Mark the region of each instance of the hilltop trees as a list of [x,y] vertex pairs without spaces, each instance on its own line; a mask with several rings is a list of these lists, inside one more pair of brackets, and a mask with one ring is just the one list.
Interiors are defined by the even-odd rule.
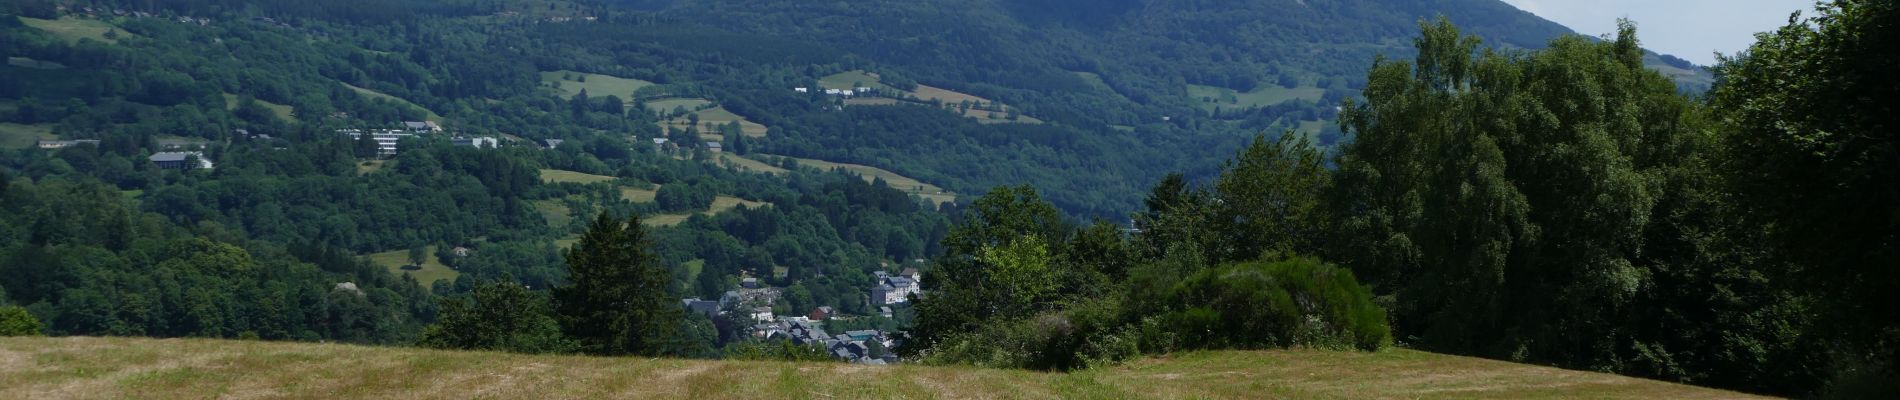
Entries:
[[543,293],[531,292],[511,280],[505,279],[479,284],[466,299],[453,298],[441,300],[442,313],[438,322],[425,330],[419,344],[428,347],[451,349],[490,350],[529,353],[556,353],[570,351],[574,348],[574,343],[562,336],[559,325],[553,318]]
[[672,281],[670,274],[648,251],[649,240],[637,214],[622,221],[603,213],[596,218],[567,255],[568,284],[553,289],[557,312],[564,331],[580,343],[583,350],[591,353],[611,355],[652,355],[671,354],[677,352],[678,331],[683,321],[683,311],[670,292]]

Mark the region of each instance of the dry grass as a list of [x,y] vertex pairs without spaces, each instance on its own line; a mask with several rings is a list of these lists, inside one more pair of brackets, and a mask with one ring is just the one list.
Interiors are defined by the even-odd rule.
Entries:
[[841,163],[813,159],[795,158],[801,166],[807,166],[826,171],[842,168],[859,175],[868,182],[881,177],[890,187],[907,193],[917,195],[938,204],[955,201],[956,195],[948,192],[937,186],[879,168],[865,165]]
[[657,186],[653,189],[643,189],[627,187],[621,187],[621,198],[630,202],[639,203],[654,202],[657,196]]
[[544,182],[561,183],[565,182],[586,184],[593,183],[611,181],[617,179],[613,177],[600,175],[596,175],[573,171],[550,169],[542,169],[540,172],[540,177]]
[[1317,351],[1221,352],[1185,354],[1070,374],[957,367],[897,366],[879,367],[826,363],[751,362],[523,355],[323,344],[185,339],[73,338],[0,338],[0,392],[10,397],[41,399],[94,398],[196,399],[201,398],[390,398],[413,399],[534,398],[697,398],[1071,398],[1094,399],[1157,398],[1510,398],[1654,398],[1687,399],[1754,398],[1749,395],[1639,379],[1401,350],[1367,353]]

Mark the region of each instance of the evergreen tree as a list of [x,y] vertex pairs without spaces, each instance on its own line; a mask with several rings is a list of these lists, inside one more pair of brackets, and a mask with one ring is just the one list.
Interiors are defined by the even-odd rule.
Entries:
[[677,332],[684,313],[670,291],[672,282],[670,274],[648,250],[649,240],[636,214],[621,222],[602,212],[566,256],[569,284],[555,288],[553,292],[563,330],[580,343],[583,350],[594,354],[651,356],[678,353]]

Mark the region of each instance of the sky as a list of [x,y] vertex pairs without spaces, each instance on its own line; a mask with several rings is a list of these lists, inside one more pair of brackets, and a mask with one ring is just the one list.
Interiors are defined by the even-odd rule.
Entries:
[[1715,63],[1714,52],[1731,55],[1747,48],[1754,40],[1754,33],[1772,30],[1786,24],[1789,14],[1801,10],[1804,16],[1812,15],[1814,0],[1502,0],[1511,5],[1566,26],[1579,33],[1594,36],[1614,33],[1617,18],[1626,17],[1637,23],[1638,37],[1646,48],[1665,54],[1670,54],[1706,66]]

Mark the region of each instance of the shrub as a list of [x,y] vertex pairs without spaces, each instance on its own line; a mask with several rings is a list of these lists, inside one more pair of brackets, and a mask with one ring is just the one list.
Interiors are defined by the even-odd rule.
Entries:
[[0,307],[0,337],[21,336],[38,336],[43,335],[44,325],[24,308],[17,306]]
[[1273,262],[1252,262],[1229,265],[1196,273],[1174,287],[1167,298],[1173,309],[1161,316],[1162,329],[1143,326],[1148,335],[1172,335],[1171,343],[1153,343],[1149,345],[1172,348],[1260,348],[1302,346],[1374,350],[1391,345],[1391,337],[1384,310],[1374,304],[1369,288],[1357,282],[1348,270],[1309,257]]

